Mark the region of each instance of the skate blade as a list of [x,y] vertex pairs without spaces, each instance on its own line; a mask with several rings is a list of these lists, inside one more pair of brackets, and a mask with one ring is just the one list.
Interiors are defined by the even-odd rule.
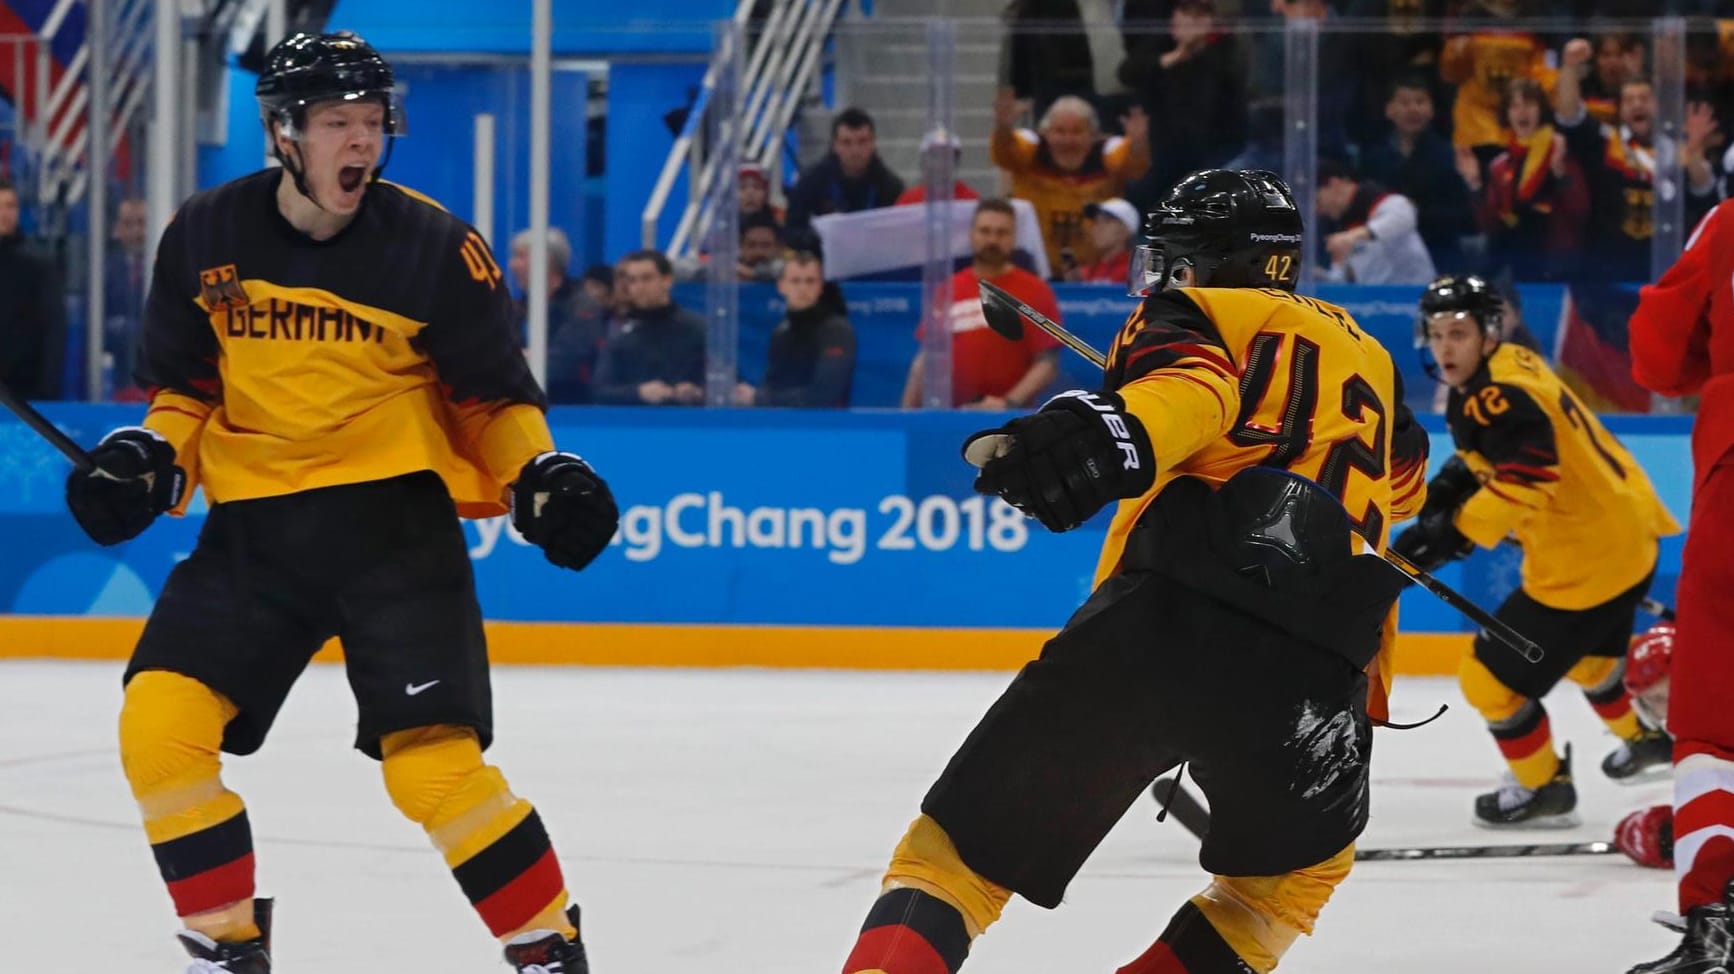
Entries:
[[1541,816],[1517,822],[1499,823],[1486,821],[1472,815],[1472,823],[1477,827],[1493,831],[1553,830],[1574,828],[1581,824],[1580,816],[1574,811],[1555,815]]
[[1633,786],[1671,779],[1673,772],[1672,763],[1653,766],[1646,770],[1624,777],[1616,778],[1603,775],[1617,785],[1626,786]]

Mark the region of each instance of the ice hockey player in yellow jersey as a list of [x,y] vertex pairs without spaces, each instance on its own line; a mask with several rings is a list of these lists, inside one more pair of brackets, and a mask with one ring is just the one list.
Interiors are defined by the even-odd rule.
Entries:
[[1475,799],[1474,821],[1486,827],[1566,827],[1577,822],[1568,748],[1557,755],[1541,698],[1563,677],[1572,680],[1621,743],[1602,763],[1603,772],[1616,781],[1633,782],[1670,767],[1672,741],[1663,730],[1646,726],[1632,707],[1621,677],[1636,612],[1652,581],[1661,537],[1680,531],[1634,458],[1534,351],[1501,341],[1502,303],[1485,281],[1475,276],[1443,277],[1428,287],[1421,301],[1418,329],[1449,392],[1447,419],[1457,451],[1433,480],[1419,521],[1392,542],[1395,549],[1429,571],[1480,546],[1490,548],[1511,537],[1523,548],[1521,586],[1497,610],[1498,617],[1541,646],[1546,656],[1539,664],[1527,663],[1480,634],[1458,670],[1464,695],[1484,717],[1511,771],[1502,787]]
[[1271,971],[1346,876],[1368,812],[1369,703],[1382,711],[1386,669],[1377,666],[1404,578],[1365,550],[1384,545],[1387,527],[1421,506],[1427,439],[1405,407],[1391,356],[1340,308],[1292,294],[1305,241],[1289,187],[1268,172],[1207,171],[1187,177],[1151,216],[1131,282],[1143,299],[1113,343],[1100,390],[1061,394],[1037,412],[969,438],[964,456],[981,467],[976,489],[998,495],[1056,532],[1069,530],[1116,503],[1093,594],[993,705],[935,783],[898,848],[844,970],[847,974],[951,974],[963,964],[973,939],[995,921],[1013,893],[1051,909],[1099,842],[1157,776],[1185,761],[1210,802],[1213,819],[1200,856],[1213,881],[1181,907],[1156,942],[1120,974],[1241,974]]

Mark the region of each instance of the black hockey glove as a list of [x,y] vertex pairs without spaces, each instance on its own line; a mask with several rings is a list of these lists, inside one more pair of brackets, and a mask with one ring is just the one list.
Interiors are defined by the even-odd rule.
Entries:
[[1447,510],[1453,513],[1481,488],[1481,482],[1463,459],[1461,454],[1453,454],[1442,466],[1439,472],[1428,482],[1428,492],[1423,505],[1423,511]]
[[1432,510],[1423,510],[1416,523],[1399,534],[1391,543],[1391,550],[1406,558],[1424,571],[1431,572],[1448,562],[1465,556],[1471,552],[1474,546],[1454,525],[1455,508],[1436,508]]
[[80,527],[98,545],[108,546],[127,541],[142,533],[160,514],[176,505],[187,481],[184,469],[177,465],[174,448],[158,433],[142,427],[125,427],[109,433],[90,454],[98,469],[88,473],[75,470],[69,474],[65,489],[67,506]]
[[527,462],[512,489],[512,524],[526,540],[542,548],[548,561],[560,567],[581,571],[607,547],[618,526],[619,511],[608,487],[589,464],[574,454],[548,451]]
[[974,488],[982,494],[996,494],[1055,533],[1076,528],[1112,501],[1139,496],[1152,486],[1155,474],[1154,452],[1141,422],[1126,411],[1122,398],[1115,393],[1092,393],[1075,390],[1053,398],[1036,413],[1015,419],[1000,428],[976,433],[964,445],[964,458],[981,469]]

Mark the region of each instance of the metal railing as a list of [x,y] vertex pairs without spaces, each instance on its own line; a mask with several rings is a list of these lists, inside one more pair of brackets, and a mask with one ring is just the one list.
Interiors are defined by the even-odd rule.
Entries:
[[37,34],[35,99],[31,124],[25,128],[25,148],[37,161],[35,198],[65,206],[77,205],[89,191],[91,178],[89,117],[94,83],[102,85],[106,119],[101,144],[105,158],[135,121],[150,90],[152,0],[107,0],[103,6],[104,28],[96,41],[102,49],[93,50],[87,17],[85,38],[58,78],[50,85],[52,47],[77,0],[60,0]]
[[[673,145],[642,214],[641,246],[657,247],[659,223],[677,180],[684,170],[689,184],[688,202],[673,233],[664,249],[672,259],[686,256],[700,248],[712,228],[719,179],[733,177],[737,164],[751,162],[774,170],[785,134],[822,58],[824,46],[842,6],[842,0],[775,0],[763,22],[748,30],[754,0],[742,0],[732,21],[733,29],[722,32],[706,74],[683,127]],[[715,97],[721,71],[744,60],[740,84],[727,107],[739,121],[726,129],[740,141],[724,151],[702,139],[708,114],[724,110]]]

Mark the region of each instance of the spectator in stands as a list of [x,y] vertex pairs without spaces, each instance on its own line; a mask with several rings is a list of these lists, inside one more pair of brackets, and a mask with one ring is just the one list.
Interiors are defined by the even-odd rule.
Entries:
[[1734,21],[1695,18],[1687,22],[1686,47],[1686,96],[1688,100],[1707,103],[1713,108],[1716,117],[1725,129],[1734,124]]
[[777,280],[781,270],[780,258],[783,251],[779,228],[768,212],[761,212],[743,222],[739,228],[738,273],[739,280],[768,282]]
[[1002,85],[1010,90],[1014,100],[1032,104],[1037,115],[1043,115],[1058,98],[1070,96],[1093,102],[1096,96],[1094,56],[1091,40],[1078,0],[1011,0],[1001,15],[1006,27],[1005,46],[1001,53]]
[[622,258],[614,267],[612,273],[612,291],[608,304],[609,336],[613,337],[619,325],[632,315],[634,306],[631,287],[625,274],[626,258]]
[[1643,40],[1636,34],[1623,31],[1601,33],[1594,41],[1593,69],[1580,81],[1580,91],[1585,109],[1598,124],[1618,124],[1620,92],[1626,81],[1645,77],[1646,50]]
[[605,308],[611,304],[614,288],[614,269],[606,264],[595,264],[587,268],[581,281],[583,292],[593,303]]
[[1367,179],[1407,196],[1417,207],[1420,234],[1441,274],[1465,271],[1461,239],[1476,232],[1468,188],[1456,167],[1454,150],[1449,140],[1434,128],[1434,102],[1428,81],[1419,74],[1400,76],[1391,86],[1384,113],[1391,126],[1390,134],[1365,152],[1362,170]]
[[1035,132],[1014,126],[1022,110],[1009,89],[999,90],[989,151],[994,164],[1012,173],[1011,195],[1028,200],[1036,212],[1054,274],[1062,268],[1062,250],[1071,249],[1078,264],[1094,263],[1096,256],[1084,227],[1083,205],[1124,195],[1126,184],[1147,171],[1149,146],[1143,112],[1135,107],[1123,120],[1125,136],[1103,137],[1095,110],[1081,98],[1066,96],[1053,101]]
[[961,142],[949,131],[939,129],[925,133],[920,144],[920,153],[922,165],[922,178],[920,182],[905,189],[895,202],[899,206],[925,202],[927,198],[927,184],[934,173],[941,170],[944,163],[948,160],[953,177],[952,200],[977,200],[980,196],[971,187],[954,177],[962,158]]
[[[989,198],[978,202],[971,224],[972,265],[959,271],[951,280],[952,300],[947,323],[952,331],[952,404],[963,408],[993,410],[1026,408],[1055,379],[1058,342],[1039,328],[1027,327],[1021,341],[1012,342],[990,329],[981,311],[978,282],[984,280],[998,285],[1057,322],[1061,318],[1053,290],[1037,276],[1012,264],[1011,256],[1017,238],[1014,208],[1005,199]],[[904,408],[917,408],[923,403],[924,351],[913,360],[902,399]],[[922,338],[927,322],[917,329],[917,340]]]
[[122,200],[117,207],[110,238],[112,246],[106,251],[104,282],[104,351],[110,357],[109,368],[112,384],[111,397],[125,401],[144,401],[144,393],[132,380],[132,355],[138,323],[141,317],[150,270],[145,263],[146,224],[146,205],[143,199],[131,197]]
[[1550,357],[1548,351],[1542,348],[1540,342],[1526,324],[1523,318],[1521,295],[1516,285],[1508,282],[1502,286],[1495,287],[1500,296],[1503,312],[1501,323],[1501,342],[1508,342],[1528,349],[1545,358]]
[[1428,92],[1430,104],[1436,104],[1445,92],[1437,79],[1437,66],[1443,41],[1437,26],[1449,11],[1446,0],[1348,0],[1344,12],[1347,19],[1365,22],[1378,21],[1378,29],[1357,29],[1348,36],[1349,62],[1356,72],[1357,90],[1348,115],[1349,138],[1362,149],[1364,165],[1367,151],[1384,143],[1383,121],[1393,88],[1400,81],[1420,81]]
[[0,179],[0,379],[15,395],[28,399],[56,399],[62,396],[62,380],[67,338],[64,315],[64,301],[58,274],[52,261],[25,239],[20,230],[20,203],[18,193],[11,183]]
[[1539,81],[1520,77],[1509,84],[1500,114],[1512,136],[1507,148],[1491,162],[1484,187],[1478,169],[1472,164],[1463,171],[1478,202],[1478,220],[1488,239],[1489,273],[1528,282],[1565,280],[1576,269],[1588,207],[1588,191],[1581,168],[1570,156],[1563,137],[1555,130],[1552,106]]
[[[1512,80],[1525,79],[1539,82],[1544,90],[1553,87],[1554,72],[1547,64],[1548,47],[1539,35],[1502,26],[1478,28],[1446,38],[1439,69],[1443,80],[1458,86],[1453,111],[1452,139],[1458,154],[1458,168],[1471,188],[1485,183],[1488,165],[1508,147],[1501,120],[1506,89]],[[1469,0],[1462,13],[1465,18],[1484,19],[1531,15],[1537,0]]]
[[745,164],[739,168],[737,192],[740,212],[739,222],[743,227],[750,220],[768,216],[774,224],[780,227],[783,221],[783,213],[770,205],[769,194],[770,188],[769,175],[764,167],[754,164]]
[[674,305],[671,295],[673,283],[672,266],[663,252],[643,249],[625,257],[616,272],[616,281],[623,279],[632,305],[628,317],[603,344],[594,384],[595,403],[662,405],[700,405],[704,398],[706,329],[703,317]]
[[[567,235],[558,227],[547,228],[547,364],[546,391],[552,403],[589,403],[592,379],[606,330],[605,309],[588,295],[581,281],[567,277],[572,251]],[[514,319],[521,339],[527,341],[528,304],[533,230],[522,230],[512,238],[507,266],[521,296],[513,300]]]
[[859,107],[849,107],[839,113],[832,122],[831,152],[803,173],[788,194],[787,226],[793,230],[807,231],[812,217],[824,214],[858,212],[892,205],[905,188],[902,180],[888,168],[877,153],[875,125],[870,115]]
[[1219,167],[1243,149],[1247,136],[1247,103],[1244,64],[1233,35],[1220,29],[1215,0],[1177,0],[1170,16],[1169,31],[1143,37],[1148,39],[1120,67],[1120,79],[1137,93],[1146,115],[1151,163],[1148,172],[1128,194],[1149,203],[1160,199],[1180,180],[1196,170]]
[[[1581,92],[1581,81],[1589,73],[1592,49],[1588,40],[1577,38],[1565,45],[1557,91],[1558,125],[1567,146],[1587,178],[1590,196],[1590,220],[1584,273],[1605,281],[1637,282],[1649,280],[1657,157],[1676,157],[1668,140],[1656,132],[1656,101],[1650,81],[1643,77],[1626,79],[1619,91],[1618,125],[1597,123],[1588,113]],[[1699,141],[1678,156],[1685,165],[1667,178],[1685,183],[1685,226],[1692,227],[1718,201],[1716,179],[1702,143],[1710,132],[1702,129],[1688,134]]]
[[1367,284],[1426,284],[1437,276],[1435,265],[1419,233],[1417,209],[1412,201],[1373,182],[1358,180],[1352,170],[1341,161],[1321,159],[1317,171],[1316,205],[1325,237],[1324,243],[1329,259],[1326,279]]
[[1068,281],[1088,283],[1127,285],[1129,276],[1130,242],[1142,226],[1138,210],[1123,197],[1085,205],[1084,213],[1090,224],[1091,239],[1098,258],[1093,264],[1069,268],[1065,276]]
[[733,400],[737,406],[772,406],[818,408],[842,408],[848,406],[856,355],[856,338],[848,318],[821,301],[825,285],[820,259],[809,251],[793,252],[782,264],[777,287],[787,304],[787,314],[771,333],[765,377],[758,388],[744,382],[737,384]]

